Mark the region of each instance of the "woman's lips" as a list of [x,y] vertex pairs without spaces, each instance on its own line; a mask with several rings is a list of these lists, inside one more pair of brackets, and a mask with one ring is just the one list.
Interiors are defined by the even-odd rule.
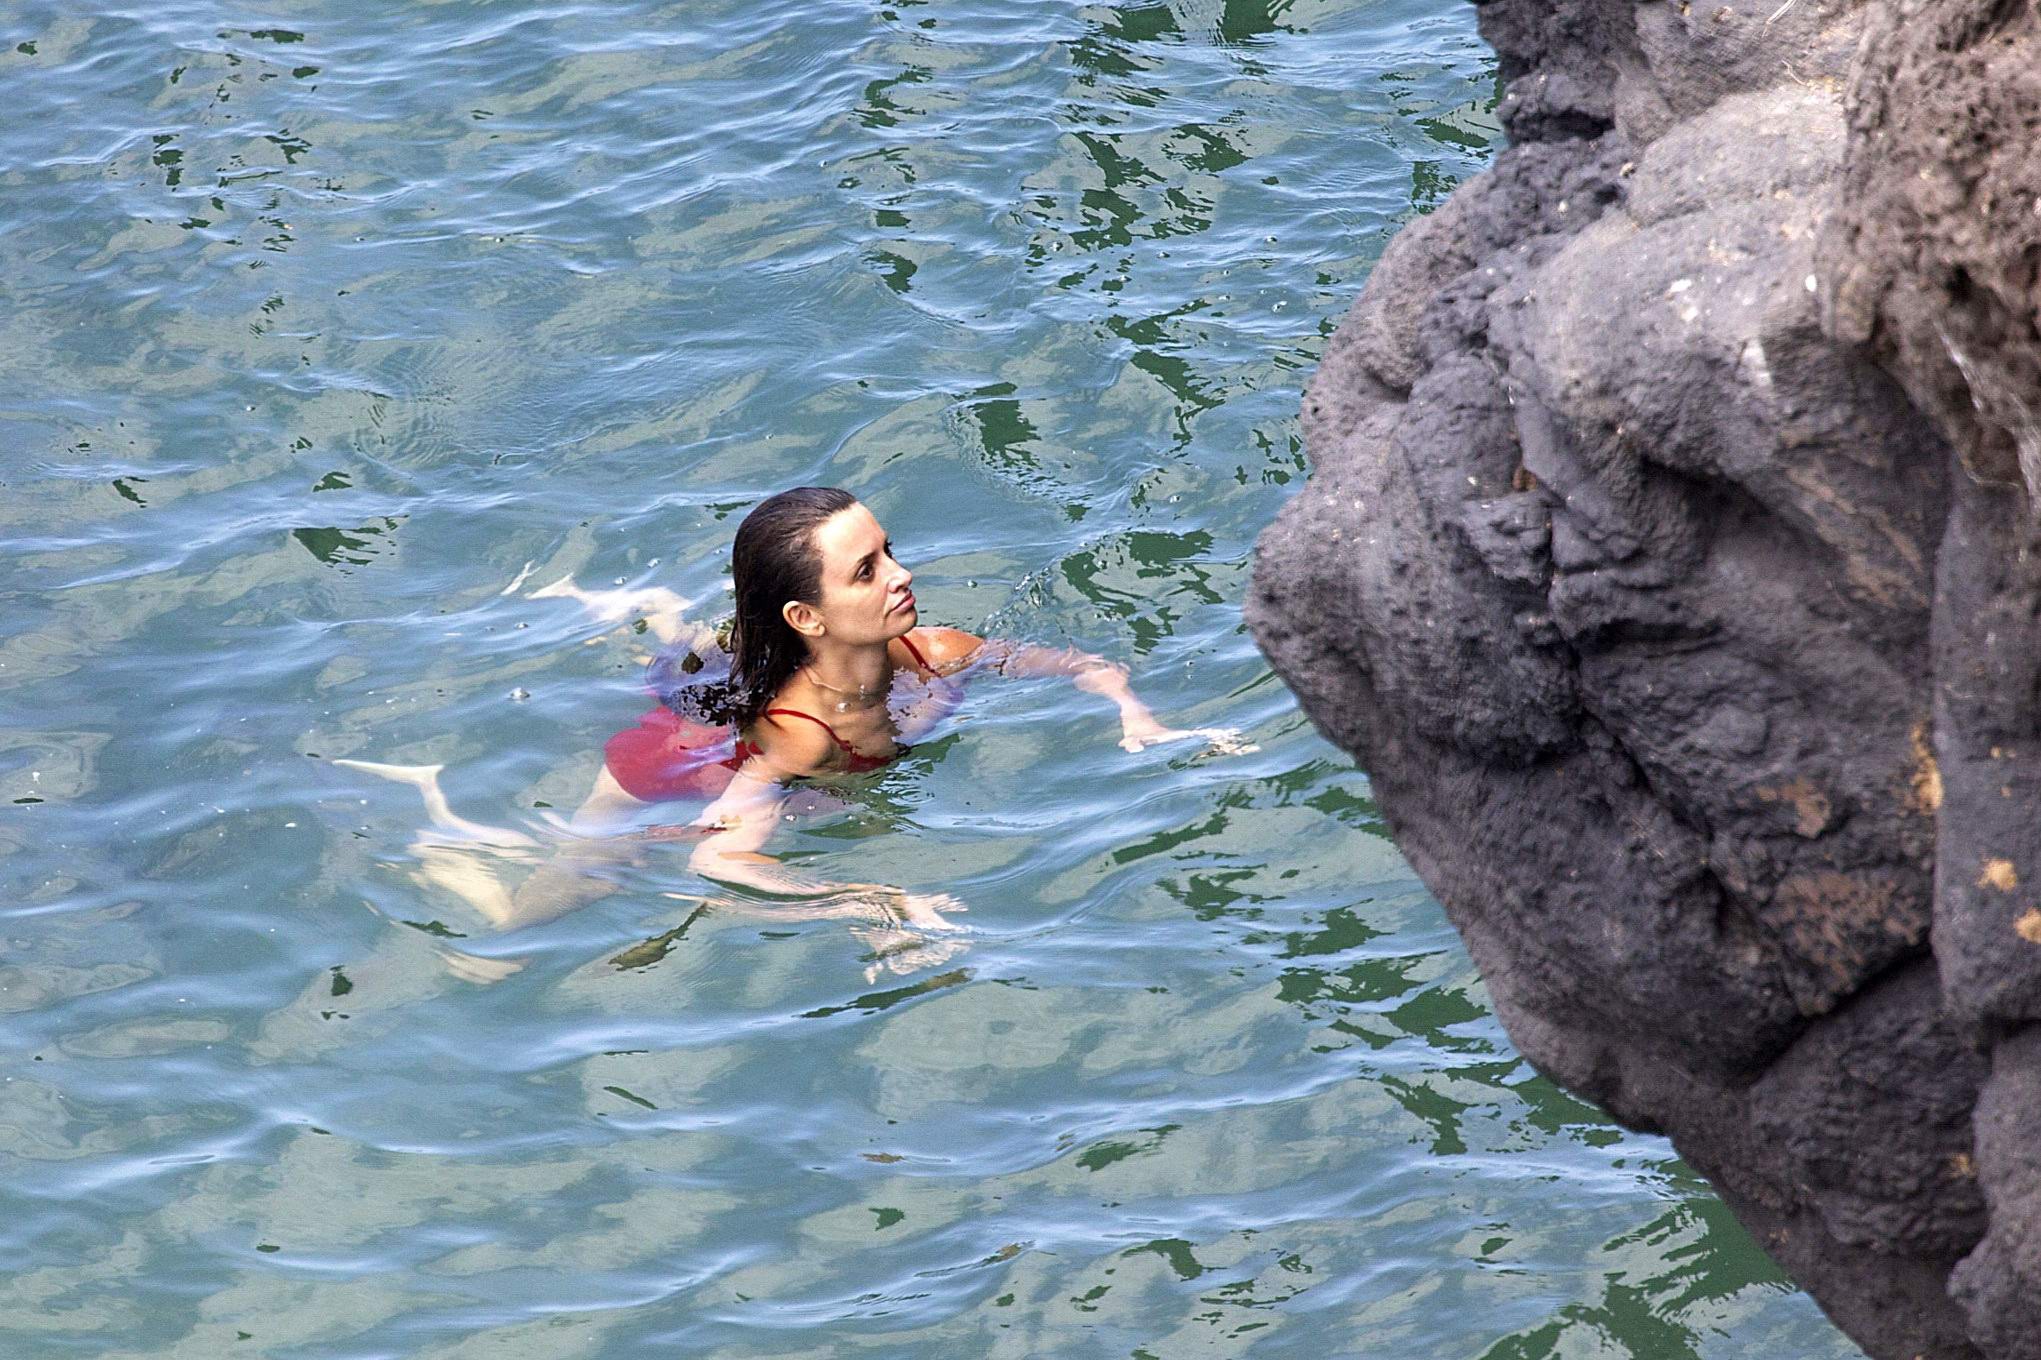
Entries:
[[915,597],[910,593],[897,605],[894,608],[892,612],[900,612],[900,611],[913,608],[915,604]]

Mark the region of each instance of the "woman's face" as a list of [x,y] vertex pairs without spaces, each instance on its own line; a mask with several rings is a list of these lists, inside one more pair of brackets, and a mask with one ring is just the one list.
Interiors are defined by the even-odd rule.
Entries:
[[[853,645],[883,642],[905,634],[916,625],[917,613],[911,588],[912,574],[892,556],[890,541],[872,513],[860,503],[835,514],[816,529],[813,542],[822,559],[820,599],[813,608],[813,621],[820,624],[822,636]],[[790,615],[798,630],[813,637],[811,631]]]

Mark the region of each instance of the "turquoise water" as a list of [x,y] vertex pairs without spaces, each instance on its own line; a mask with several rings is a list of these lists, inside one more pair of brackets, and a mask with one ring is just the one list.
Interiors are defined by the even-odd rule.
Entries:
[[[1080,5],[1040,0],[388,4],[277,3],[0,10],[0,68],[16,111],[0,132],[0,524],[0,867],[3,871],[0,1353],[13,1357],[1130,1356],[1652,1357],[1852,1354],[1660,1140],[1625,1133],[1533,1074],[1510,1048],[1451,929],[1386,837],[1363,776],[1311,731],[1253,649],[1238,618],[1252,538],[1302,478],[1297,391],[1387,237],[1492,154],[1495,71],[1464,4],[1431,0]],[[1166,720],[1244,726],[1262,749],[1239,758],[1119,750],[1110,709],[1053,681],[980,681],[941,734],[778,842],[813,871],[954,892],[971,906],[965,951],[892,969],[843,925],[695,910],[684,846],[648,849],[604,902],[508,937],[423,874],[414,794],[328,763],[338,757],[437,764],[461,814],[521,826],[587,790],[605,737],[637,714],[643,636],[527,590],[561,575],[717,600],[735,518],[765,491],[805,481],[845,484],[872,504],[915,569],[924,618],[1124,659]]]

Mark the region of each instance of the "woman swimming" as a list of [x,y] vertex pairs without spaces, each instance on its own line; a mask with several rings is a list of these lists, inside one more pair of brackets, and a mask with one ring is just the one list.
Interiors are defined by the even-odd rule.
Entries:
[[[776,494],[750,511],[737,532],[731,561],[736,610],[725,650],[710,629],[686,621],[688,602],[665,591],[587,592],[564,580],[533,594],[573,599],[617,622],[639,611],[667,649],[652,670],[661,704],[606,744],[604,766],[582,807],[560,828],[572,833],[553,862],[536,869],[515,892],[419,847],[427,873],[505,929],[553,917],[616,890],[600,870],[648,839],[697,838],[689,866],[708,880],[778,899],[773,914],[901,921],[928,931],[953,928],[942,914],[965,909],[948,893],[909,892],[884,884],[831,882],[803,874],[762,853],[801,785],[875,769],[896,758],[956,705],[963,675],[989,669],[1010,676],[1063,676],[1118,705],[1124,749],[1199,738],[1225,754],[1253,750],[1228,728],[1165,728],[1130,689],[1125,668],[1082,652],[991,641],[954,628],[919,626],[911,575],[871,511],[842,489],[805,487]],[[437,825],[465,843],[517,852],[539,844],[521,832],[479,826],[453,814],[436,786],[437,769],[336,761],[417,785]],[[709,801],[690,825],[633,832],[638,816],[656,803],[685,797]]]

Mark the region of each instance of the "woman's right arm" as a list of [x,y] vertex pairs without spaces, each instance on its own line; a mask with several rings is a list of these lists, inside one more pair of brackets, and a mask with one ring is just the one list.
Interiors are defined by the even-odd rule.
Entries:
[[1202,739],[1218,754],[1245,754],[1259,748],[1243,739],[1237,729],[1213,727],[1181,729],[1164,726],[1131,687],[1126,666],[1074,648],[1056,648],[978,637],[952,628],[919,629],[932,667],[939,674],[954,674],[966,668],[984,666],[1011,677],[1066,677],[1080,690],[1100,695],[1117,705],[1122,725],[1121,748],[1135,753],[1150,745],[1189,738]]
[[[709,880],[796,902],[796,913],[804,917],[839,916],[868,921],[896,918],[927,929],[954,928],[940,913],[965,909],[949,894],[914,894],[885,884],[829,881],[792,869],[762,851],[783,817],[790,792],[781,781],[818,770],[825,751],[805,752],[797,746],[748,760],[722,795],[696,819],[704,834],[689,858],[690,868]],[[810,765],[810,770],[788,770],[789,763]]]

